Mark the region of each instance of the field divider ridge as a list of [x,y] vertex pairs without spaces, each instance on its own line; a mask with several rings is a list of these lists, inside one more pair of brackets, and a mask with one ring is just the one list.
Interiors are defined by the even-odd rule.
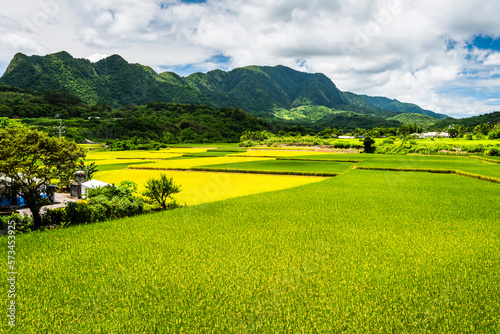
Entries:
[[304,158],[297,158],[279,157],[274,158],[277,160],[282,160],[301,161],[315,161],[334,162],[341,162],[358,163],[362,161],[363,160],[352,160],[332,159],[324,159]]
[[258,155],[247,155],[233,154],[229,154],[225,156],[228,157],[237,157],[235,158],[242,157],[259,158],[276,158],[274,159],[281,157],[279,156]]
[[385,167],[380,167],[358,166],[353,166],[352,169],[371,170],[387,171],[406,172],[424,172],[442,174],[453,174],[461,176],[480,180],[495,183],[500,184],[500,179],[496,178],[473,173],[465,172],[459,170],[447,169],[437,169],[415,168],[407,168]]
[[184,157],[192,157],[197,158],[204,157],[209,158],[207,157],[213,158],[220,157],[220,155],[201,155],[185,154],[181,156]]
[[196,167],[184,168],[178,167],[174,168],[162,167],[153,168],[135,167],[130,167],[127,169],[142,170],[157,170],[180,171],[193,171],[208,172],[229,173],[252,174],[282,175],[305,176],[332,177],[340,175],[340,173],[326,172],[311,172],[289,171],[262,170],[236,169],[215,168],[203,167]]
[[488,158],[473,156],[469,156],[469,158],[475,159],[477,160],[489,162],[489,163],[500,164],[500,160],[488,159]]

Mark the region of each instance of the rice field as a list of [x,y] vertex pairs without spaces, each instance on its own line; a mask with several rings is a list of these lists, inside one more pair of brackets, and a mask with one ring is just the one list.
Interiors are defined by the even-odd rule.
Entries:
[[252,157],[229,157],[213,157],[187,158],[183,158],[168,160],[156,161],[153,163],[146,166],[140,165],[141,166],[131,165],[130,167],[144,168],[153,169],[184,169],[209,165],[220,164],[224,164],[240,162],[245,162],[260,161],[265,160],[270,158]]
[[[457,175],[351,169],[354,165],[363,167],[462,169],[493,176],[499,175],[500,165],[463,157],[435,156],[387,156],[363,154],[325,154],[306,151],[296,155],[277,156],[282,159],[240,156],[152,158],[153,152],[142,152],[129,160],[122,160],[123,152],[99,152],[94,158],[100,169],[95,178],[116,184],[123,180],[136,181],[141,190],[146,179],[165,173],[183,186],[176,199],[187,206],[179,209],[89,225],[75,226],[64,229],[16,236],[18,333],[297,333],[496,333],[500,331],[500,185]],[[219,168],[306,171],[336,170],[341,174],[331,178],[164,170],[201,167]],[[174,154],[203,154],[208,148],[180,149]],[[7,238],[0,238],[0,257],[7,258]],[[1,284],[0,295],[6,296],[8,284]],[[4,320],[0,326],[0,332],[9,332]]]
[[93,151],[87,152],[86,159],[88,161],[108,160],[117,159],[166,159],[170,158],[179,157],[184,154],[193,153],[205,152],[207,149],[191,149],[171,148],[171,149],[152,151]]
[[303,177],[279,175],[265,175],[245,174],[219,173],[192,171],[173,171],[151,170],[124,170],[120,171],[112,170],[107,171],[99,171],[94,178],[109,183],[118,184],[122,181],[127,180],[132,180],[138,184],[138,191],[141,192],[145,190],[144,185],[148,179],[153,177],[158,179],[161,173],[173,178],[176,183],[182,185],[182,191],[174,196],[177,202],[182,205],[193,205],[223,200],[236,197],[259,193],[285,189],[311,183],[318,182],[324,179],[319,177]]
[[[500,188],[496,184],[449,175],[351,170],[339,176],[289,189],[246,196],[154,214],[55,231],[18,236],[18,306],[19,318],[17,330],[24,333],[59,333],[244,332],[255,333],[308,332],[334,333],[385,332],[463,333],[467,332],[494,333],[500,331],[500,227],[498,219]],[[2,252],[6,249],[3,237]]]
[[262,160],[260,161],[238,162],[218,164],[206,165],[200,167],[219,168],[224,169],[247,170],[280,171],[312,172],[322,172],[341,173],[346,171],[353,166],[353,163],[346,162],[324,161],[309,161],[287,160]]
[[302,150],[292,150],[290,149],[286,150],[282,150],[281,148],[273,150],[272,149],[260,150],[250,150],[246,152],[233,154],[228,155],[228,157],[289,157],[302,156],[306,154],[314,156],[323,154],[325,153],[311,151],[307,150],[308,151]]

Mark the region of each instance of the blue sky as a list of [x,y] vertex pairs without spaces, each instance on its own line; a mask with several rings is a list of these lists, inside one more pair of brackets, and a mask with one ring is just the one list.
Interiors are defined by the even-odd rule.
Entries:
[[5,4],[0,15],[0,73],[4,71],[15,53],[43,55],[64,50],[76,57],[96,61],[113,54],[119,54],[130,62],[148,65],[158,71],[173,71],[183,76],[199,71],[204,72],[218,68],[225,70],[251,65],[285,65],[300,71],[325,73],[341,90],[376,96],[384,96],[418,104],[423,108],[457,117],[464,117],[500,110],[500,3],[491,1],[455,0],[270,0],[89,0],[78,2],[63,0],[26,0]]
[[231,58],[223,55],[215,55],[211,57],[198,63],[194,63],[174,66],[159,66],[160,71],[167,71],[174,72],[181,76],[187,76],[194,73],[199,72],[206,72],[213,69],[220,69],[226,71],[230,70],[229,67],[231,62]]

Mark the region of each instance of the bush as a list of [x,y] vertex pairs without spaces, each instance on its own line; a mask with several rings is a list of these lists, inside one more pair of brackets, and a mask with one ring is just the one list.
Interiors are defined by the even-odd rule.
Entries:
[[91,215],[90,210],[86,204],[87,203],[83,202],[71,202],[65,207],[67,223],[76,225],[90,223],[91,221]]
[[15,222],[15,227],[16,231],[24,232],[31,231],[32,221],[31,217],[27,215],[21,215],[17,213],[13,213],[12,215],[8,216],[0,216],[0,223],[1,227],[0,227],[2,231],[6,231],[10,222],[13,221]]
[[59,225],[63,226],[93,223],[113,219],[136,215],[144,212],[144,203],[142,198],[134,196],[138,185],[130,181],[124,181],[117,187],[113,186],[109,186],[93,189],[89,189],[88,196],[88,200],[79,202],[70,202],[65,208],[61,208],[50,210],[46,210],[42,217],[44,225]]
[[143,213],[144,209],[144,204],[142,199],[137,197],[132,197],[128,196],[126,197],[115,197],[110,201],[111,211],[109,215],[111,219],[120,218],[130,216],[132,216]]
[[87,206],[90,208],[90,222],[102,221],[108,219],[113,219],[131,216],[142,213],[144,210],[144,201],[140,198],[133,195],[137,190],[137,184],[130,181],[123,181],[117,188],[113,185],[94,189],[89,193]]
[[383,144],[393,144],[395,143],[394,139],[388,138],[389,139],[384,139],[383,142]]
[[498,129],[496,130],[491,131],[488,133],[489,139],[495,140],[496,139],[500,139],[500,129]]
[[333,145],[334,148],[343,149],[348,149],[352,146],[351,145],[349,142],[337,141],[338,142],[334,142]]
[[46,209],[42,214],[42,224],[45,225],[64,225],[64,224],[67,220],[66,212],[65,208],[58,208],[54,209]]
[[496,147],[492,147],[486,151],[485,154],[485,155],[490,156],[500,156],[500,148]]

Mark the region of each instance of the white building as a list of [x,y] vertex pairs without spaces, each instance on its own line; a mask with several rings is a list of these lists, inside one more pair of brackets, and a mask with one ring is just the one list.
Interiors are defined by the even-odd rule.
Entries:
[[423,133],[419,134],[419,138],[449,138],[449,134],[446,132],[425,132],[427,133]]

